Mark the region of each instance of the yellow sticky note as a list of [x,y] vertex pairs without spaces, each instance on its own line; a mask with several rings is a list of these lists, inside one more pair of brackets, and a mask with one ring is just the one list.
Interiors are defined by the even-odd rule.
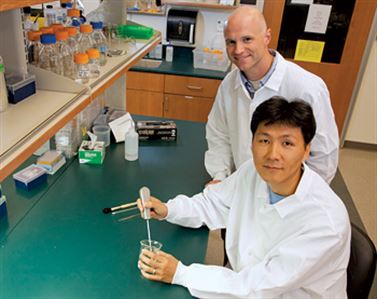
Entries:
[[323,51],[325,44],[326,43],[322,41],[318,41],[304,40],[298,39],[294,59],[295,60],[311,62],[321,62]]

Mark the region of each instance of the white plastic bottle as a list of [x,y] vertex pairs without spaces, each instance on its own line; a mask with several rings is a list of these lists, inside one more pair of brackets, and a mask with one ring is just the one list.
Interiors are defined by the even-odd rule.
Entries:
[[138,155],[139,139],[138,133],[136,132],[134,127],[133,127],[126,133],[125,138],[125,159],[129,161],[134,161],[138,159]]
[[6,110],[8,106],[8,99],[6,85],[5,81],[4,72],[5,71],[3,61],[0,55],[0,112],[2,112]]
[[173,46],[169,43],[166,47],[166,51],[165,60],[168,62],[172,62],[173,60]]

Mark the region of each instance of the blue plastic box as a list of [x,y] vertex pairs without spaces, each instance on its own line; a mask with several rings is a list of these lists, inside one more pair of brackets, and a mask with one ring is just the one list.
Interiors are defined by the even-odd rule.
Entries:
[[30,96],[31,95],[36,93],[36,91],[35,76],[29,74],[24,77],[20,76],[14,76],[6,77],[6,81],[8,92],[8,99],[9,103],[11,103],[15,104]]
[[40,167],[33,164],[20,171],[13,175],[14,180],[17,188],[21,188],[27,191],[33,190],[32,189],[46,183],[47,181],[47,174],[46,170]]

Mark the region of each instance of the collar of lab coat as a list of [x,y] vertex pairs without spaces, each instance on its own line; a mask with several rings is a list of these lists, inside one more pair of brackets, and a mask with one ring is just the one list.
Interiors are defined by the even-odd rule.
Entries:
[[303,202],[307,197],[308,191],[310,190],[312,182],[312,172],[308,166],[304,162],[303,166],[304,170],[302,176],[294,194],[293,194],[274,204],[271,206],[279,213],[280,217],[284,218],[291,213],[291,211],[295,212],[299,206],[303,204]]
[[[282,81],[283,80],[286,69],[286,63],[287,63],[283,57],[277,52],[277,51],[273,50],[275,54],[275,59],[277,59],[277,62],[276,67],[274,71],[271,76],[262,88],[268,88],[273,90],[277,92],[278,91]],[[238,69],[234,70],[235,74],[234,81],[234,89],[242,88],[247,92],[242,81],[241,76],[241,71],[237,68]]]

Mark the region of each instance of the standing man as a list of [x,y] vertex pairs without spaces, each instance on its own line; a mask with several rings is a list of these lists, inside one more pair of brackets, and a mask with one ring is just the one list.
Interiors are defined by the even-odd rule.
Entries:
[[[251,121],[253,160],[249,159],[235,172],[220,184],[209,185],[204,191],[190,198],[181,194],[165,204],[154,197],[144,205],[151,210],[151,217],[194,228],[206,225],[212,230],[227,227],[226,248],[231,268],[198,264],[185,265],[170,254],[159,252],[143,251],[138,264],[143,276],[152,280],[181,285],[188,288],[193,296],[201,298],[346,298],[347,268],[350,252],[350,239],[351,233],[348,215],[343,202],[320,176],[304,163],[309,156],[311,142],[316,130],[316,124],[311,107],[306,102],[274,97],[258,106]],[[143,209],[139,198],[138,206],[142,213]]]
[[208,150],[205,155],[205,166],[212,179],[211,183],[220,182],[240,167],[240,165],[251,157],[250,150],[251,133],[249,129],[249,122],[256,108],[266,100],[276,95],[285,97],[289,99],[300,98],[309,103],[313,109],[317,124],[317,131],[312,143],[311,151],[307,164],[328,182],[329,184],[335,175],[338,162],[338,152],[339,142],[338,133],[327,87],[321,78],[286,60],[278,52],[268,48],[271,38],[271,30],[267,28],[263,15],[255,8],[243,6],[234,11],[230,16],[224,30],[227,53],[230,60],[238,67],[227,75],[220,86],[206,126],[206,136],[208,144]]

